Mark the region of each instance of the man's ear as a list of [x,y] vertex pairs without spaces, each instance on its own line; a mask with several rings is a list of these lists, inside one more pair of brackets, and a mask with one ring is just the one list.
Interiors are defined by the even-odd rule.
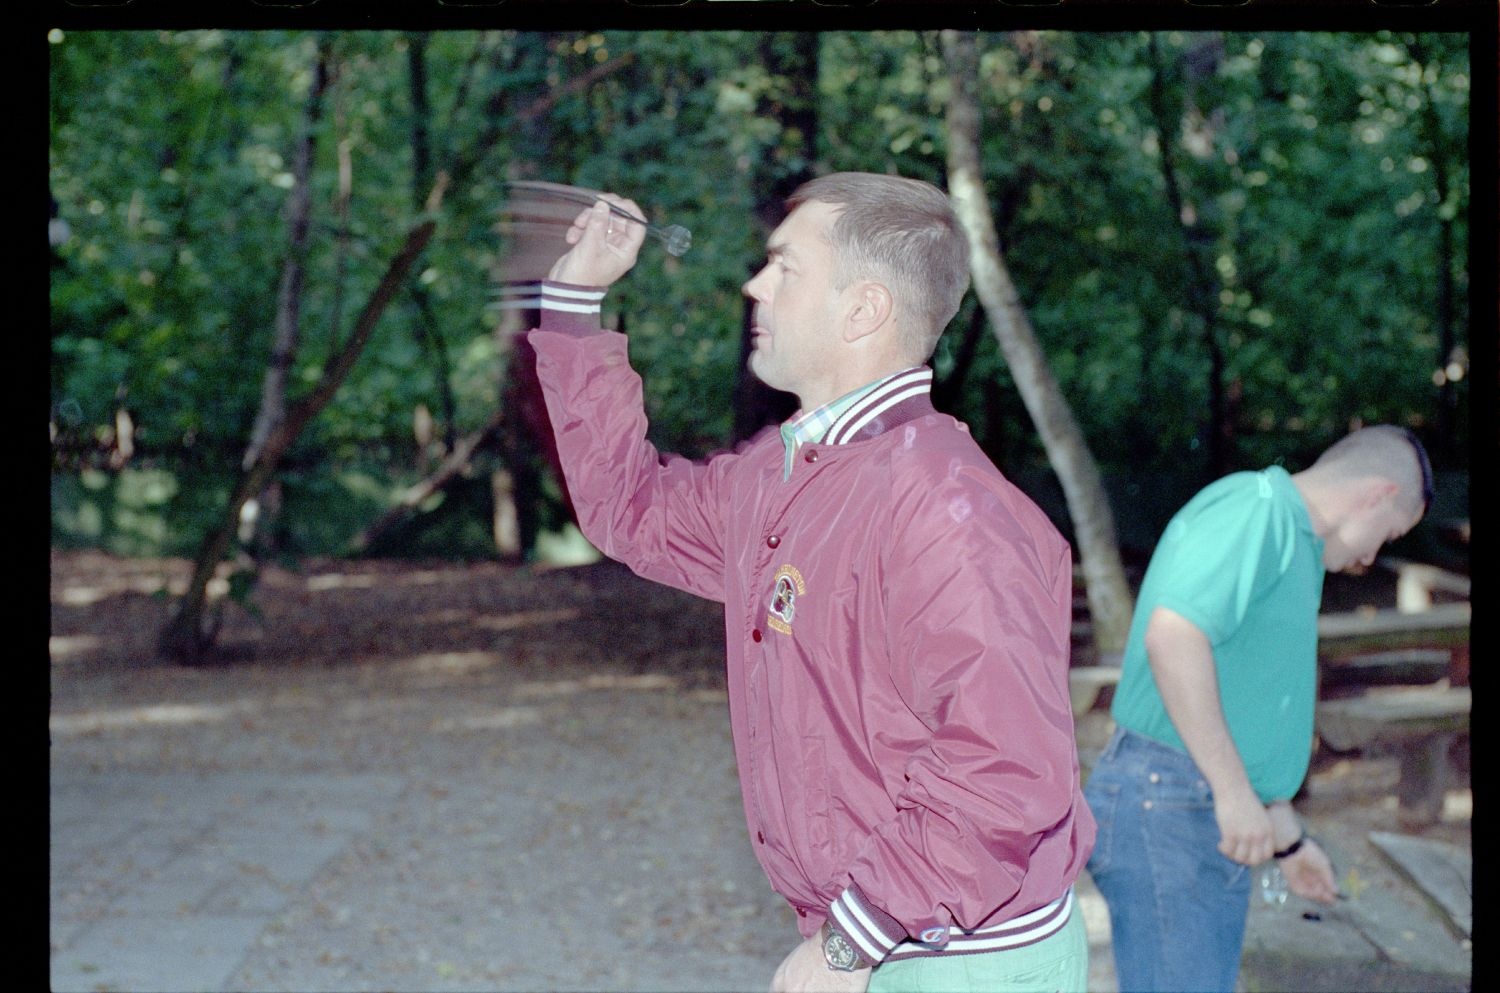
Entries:
[[1392,480],[1382,477],[1376,476],[1367,478],[1360,497],[1359,506],[1361,510],[1372,508],[1387,500],[1394,499],[1400,489],[1399,485]]
[[1398,483],[1390,479],[1381,478],[1377,487],[1377,500],[1384,500],[1393,499],[1400,493],[1400,487]]
[[864,338],[890,323],[894,316],[894,297],[884,284],[873,281],[866,281],[853,286],[843,333],[844,340],[851,343]]

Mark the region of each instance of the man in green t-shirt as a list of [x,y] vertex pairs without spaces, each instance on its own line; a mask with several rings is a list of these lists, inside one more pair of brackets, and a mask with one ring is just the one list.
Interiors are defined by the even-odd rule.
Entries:
[[1311,467],[1293,475],[1278,467],[1229,475],[1203,489],[1171,519],[1143,579],[1112,710],[1117,728],[1084,789],[1100,829],[1088,869],[1109,906],[1120,991],[1232,991],[1237,977],[1250,891],[1250,867],[1275,857],[1292,891],[1309,899],[1333,903],[1337,887],[1327,854],[1302,831],[1289,802],[1305,776],[1315,727],[1317,622],[1324,572],[1367,568],[1383,545],[1411,530],[1431,501],[1431,469],[1424,449],[1410,432],[1387,425],[1356,430],[1328,449]]

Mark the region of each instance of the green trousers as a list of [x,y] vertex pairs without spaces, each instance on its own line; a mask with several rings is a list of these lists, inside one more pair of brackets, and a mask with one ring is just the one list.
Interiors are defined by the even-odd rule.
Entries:
[[1037,943],[1015,949],[973,954],[920,957],[885,963],[873,972],[868,993],[1082,993],[1086,990],[1089,966],[1089,951],[1082,910],[1075,905],[1068,922],[1060,931]]

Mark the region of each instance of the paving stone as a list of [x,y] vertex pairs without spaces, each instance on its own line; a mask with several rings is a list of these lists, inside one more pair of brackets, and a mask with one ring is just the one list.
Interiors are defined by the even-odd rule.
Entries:
[[102,921],[76,938],[65,950],[52,956],[51,989],[56,993],[94,993],[99,990],[150,991],[157,993],[198,993],[229,988],[225,983],[244,957],[246,948],[264,926],[261,917],[191,917],[139,915]]
[[1253,901],[1248,924],[1241,976],[1248,991],[1290,989],[1315,993],[1340,993],[1349,989],[1420,991],[1467,990],[1472,982],[1472,954],[1423,899],[1372,852],[1366,839],[1358,837],[1331,840],[1324,836],[1321,842],[1336,866],[1358,866],[1362,882],[1357,891],[1330,908],[1289,895],[1286,904],[1278,908]]
[[1369,835],[1370,842],[1407,878],[1411,881],[1448,920],[1457,937],[1468,938],[1472,932],[1473,877],[1471,853],[1456,846],[1428,839],[1405,836],[1388,832],[1374,832]]

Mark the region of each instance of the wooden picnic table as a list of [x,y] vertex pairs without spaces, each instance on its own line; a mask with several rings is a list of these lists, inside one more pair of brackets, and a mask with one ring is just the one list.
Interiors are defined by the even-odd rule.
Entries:
[[1382,652],[1394,664],[1403,657],[1395,653],[1443,651],[1449,655],[1447,679],[1453,685],[1468,685],[1471,606],[1467,601],[1435,604],[1429,609],[1417,612],[1388,609],[1327,613],[1320,615],[1318,623],[1319,642],[1318,656],[1325,673],[1347,664],[1368,664],[1372,656]]
[[1317,732],[1322,741],[1337,751],[1363,750],[1396,753],[1401,771],[1397,791],[1400,817],[1412,825],[1434,823],[1441,814],[1444,795],[1454,776],[1448,753],[1459,735],[1468,733],[1471,704],[1471,689],[1439,683],[1433,686],[1374,690],[1361,696],[1320,702],[1317,708]]
[[[1397,755],[1400,766],[1398,793],[1400,817],[1411,825],[1432,823],[1440,816],[1445,791],[1454,777],[1449,753],[1457,737],[1468,733],[1471,697],[1468,685],[1469,633],[1472,610],[1468,600],[1434,604],[1408,590],[1405,609],[1368,610],[1325,614],[1319,617],[1319,652],[1323,691],[1315,721],[1320,740],[1338,752],[1359,749]],[[1467,596],[1468,579],[1425,565],[1382,559],[1380,564],[1397,572],[1400,580],[1429,594],[1434,589]],[[1328,699],[1351,691],[1360,695]]]

